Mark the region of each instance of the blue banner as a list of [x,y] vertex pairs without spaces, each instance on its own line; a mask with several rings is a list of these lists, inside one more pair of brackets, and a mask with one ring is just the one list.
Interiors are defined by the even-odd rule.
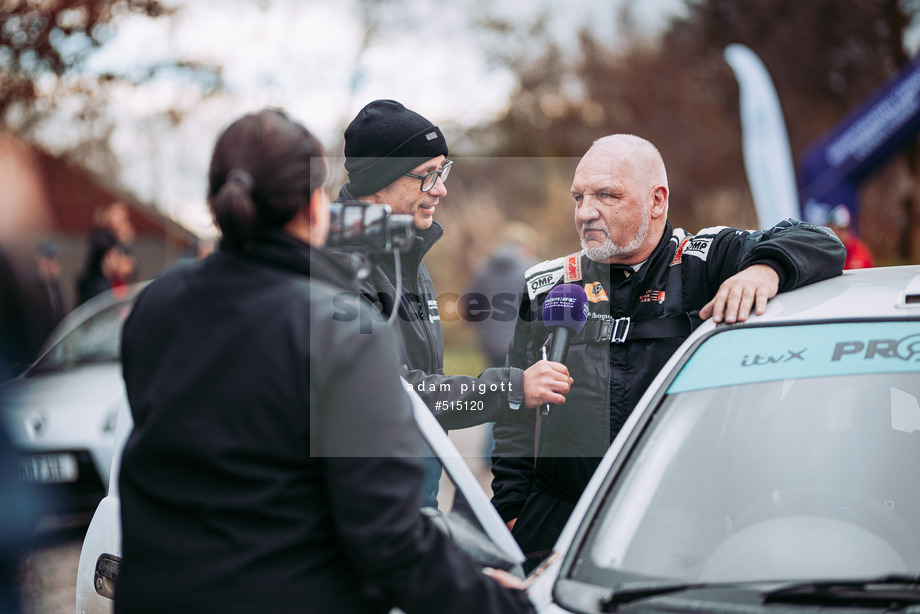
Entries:
[[846,205],[855,221],[858,210],[858,185],[865,177],[877,169],[914,137],[920,128],[920,55],[873,96],[841,121],[821,140],[804,154],[800,168],[800,185],[799,198],[804,211],[811,207],[822,207],[829,209],[840,204]]

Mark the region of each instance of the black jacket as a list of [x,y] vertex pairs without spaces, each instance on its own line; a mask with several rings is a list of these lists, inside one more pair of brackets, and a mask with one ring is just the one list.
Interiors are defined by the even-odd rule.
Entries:
[[[534,464],[536,411],[522,408],[494,426],[496,444],[493,454],[493,502],[505,520],[518,517],[531,492],[539,492],[571,504],[578,499],[602,456],[657,373],[699,321],[687,315],[696,312],[712,299],[722,282],[752,264],[769,264],[780,274],[780,292],[841,274],[845,255],[844,247],[828,229],[789,220],[759,233],[722,227],[701,230],[695,237],[668,225],[653,255],[637,269],[600,264],[578,254],[542,263],[528,270],[521,318],[517,324],[510,357],[512,365],[525,368],[537,361],[549,334],[541,319],[542,303],[551,287],[571,281],[585,286],[589,299],[589,318],[585,327],[573,341],[565,362],[574,381],[564,404],[552,408],[550,415],[540,421],[540,437]],[[631,326],[624,342],[610,343],[611,335],[624,332],[627,319]]]
[[[395,303],[397,278],[402,282],[401,295],[394,324],[400,343],[401,354],[400,375],[408,381],[425,402],[445,429],[465,428],[497,420],[503,416],[508,402],[521,403],[523,399],[523,371],[515,368],[500,367],[486,369],[477,377],[462,375],[445,375],[443,369],[444,346],[436,291],[423,258],[445,232],[435,221],[427,230],[417,231],[410,249],[400,255],[399,271],[393,253],[369,255],[371,273],[361,282],[361,295],[372,302],[378,311],[377,317],[366,323],[365,330],[372,330],[385,326]],[[352,313],[352,307],[361,301],[362,297],[354,296],[349,299],[340,299],[340,313]],[[358,201],[349,191],[347,183],[340,191],[338,201]],[[351,259],[355,254],[335,251],[338,260]]]
[[386,612],[395,605],[408,612],[531,611],[523,593],[503,589],[485,575],[420,513],[418,496],[423,470],[417,459],[421,442],[395,368],[396,340],[389,331],[360,335],[358,320],[336,319],[334,298],[343,292],[346,272],[319,252],[283,233],[266,233],[246,253],[219,252],[202,261],[168,271],[142,291],[125,325],[123,340],[124,377],[136,426],[125,448],[120,479],[124,558],[115,601],[117,612]]

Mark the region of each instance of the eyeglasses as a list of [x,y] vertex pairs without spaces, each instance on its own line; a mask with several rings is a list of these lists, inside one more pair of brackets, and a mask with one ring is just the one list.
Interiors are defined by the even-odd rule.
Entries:
[[405,175],[420,180],[421,184],[420,188],[422,192],[426,192],[434,187],[439,176],[442,182],[446,182],[453,162],[448,159],[440,169],[422,175],[411,173],[405,173]]

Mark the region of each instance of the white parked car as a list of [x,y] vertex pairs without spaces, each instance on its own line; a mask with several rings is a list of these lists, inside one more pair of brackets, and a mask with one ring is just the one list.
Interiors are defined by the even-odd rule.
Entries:
[[135,284],[104,293],[81,305],[65,317],[50,335],[36,361],[17,377],[3,384],[0,391],[3,401],[0,416],[20,456],[20,474],[26,481],[35,483],[40,499],[49,513],[91,512],[105,494],[115,439],[115,428],[119,408],[125,403],[120,361],[121,328],[134,296],[143,284]]
[[[609,449],[556,544],[554,554],[528,578],[528,594],[541,614],[610,612],[618,610],[668,612],[750,612],[821,607],[823,611],[901,609],[920,601],[920,474],[914,468],[920,465],[920,265],[848,271],[841,276],[772,298],[765,314],[738,325],[702,324],[666,364]],[[482,561],[493,560],[518,573],[522,555],[456,451],[417,397],[411,394],[422,433],[458,483],[478,521],[478,528],[443,515],[447,528]],[[107,612],[120,554],[117,492],[112,486],[90,525],[81,556],[77,590],[77,612]]]
[[920,381],[920,265],[847,271],[842,276],[774,297],[763,315],[738,326],[703,324],[666,364],[604,457],[555,546],[558,557],[528,591],[541,613],[632,611],[750,612],[821,607],[823,612],[862,609],[883,611],[920,603],[920,473]]

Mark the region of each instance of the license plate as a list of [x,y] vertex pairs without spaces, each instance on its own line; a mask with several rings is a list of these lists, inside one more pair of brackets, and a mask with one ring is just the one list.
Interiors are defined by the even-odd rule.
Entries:
[[56,483],[75,482],[78,477],[78,470],[76,458],[70,454],[46,454],[42,455],[33,455],[25,457],[20,460],[20,474],[23,480],[30,482],[43,483]]

